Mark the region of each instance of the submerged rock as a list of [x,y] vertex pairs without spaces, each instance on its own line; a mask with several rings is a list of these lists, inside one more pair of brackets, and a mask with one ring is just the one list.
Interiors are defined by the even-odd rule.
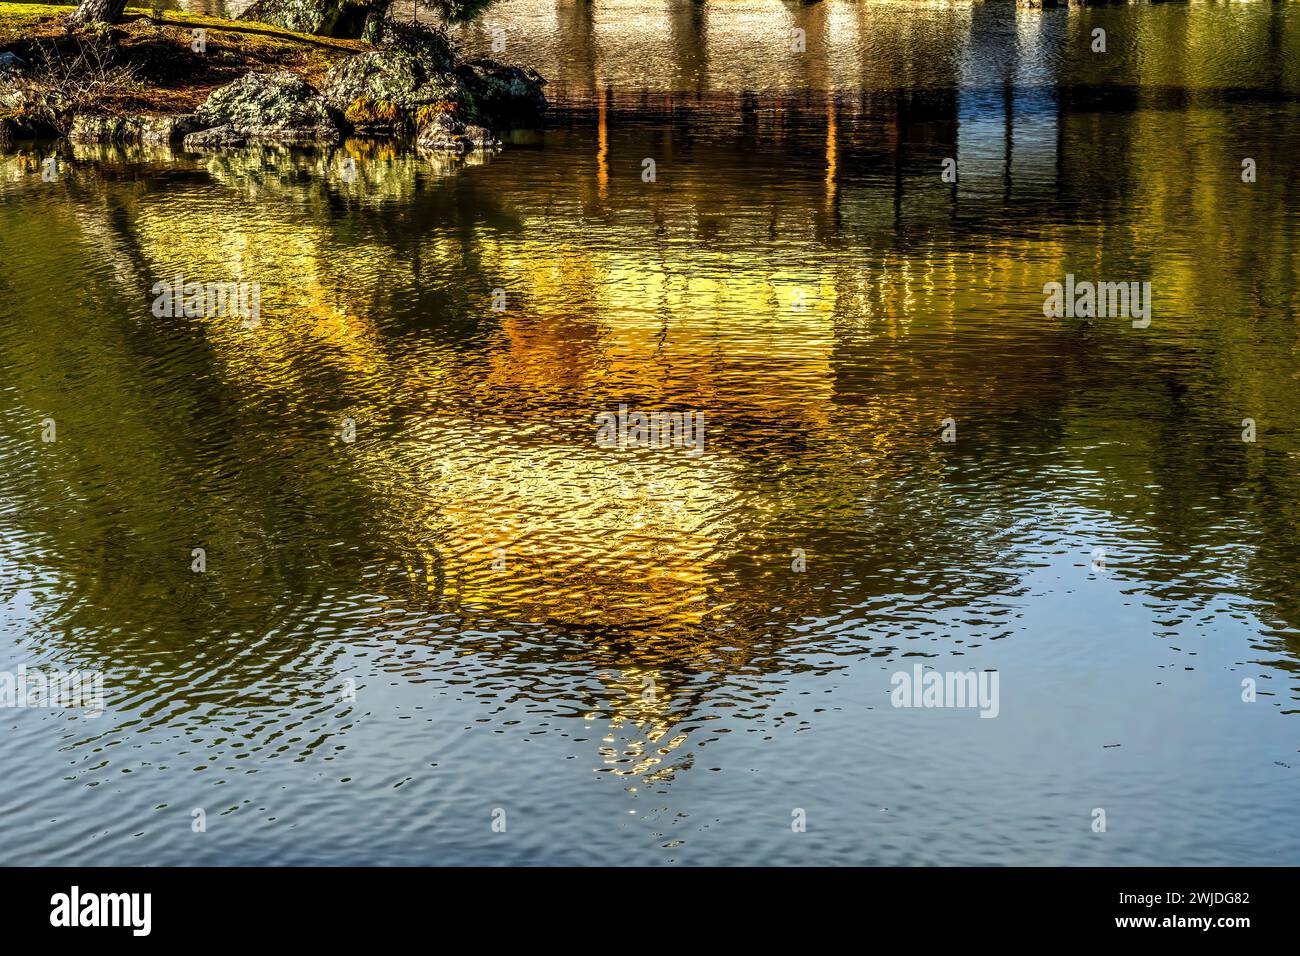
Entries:
[[[196,128],[205,132],[185,136],[185,145],[231,145],[235,141],[272,141],[300,144],[338,142],[341,136],[338,122],[322,96],[301,78],[288,71],[269,74],[251,73],[213,92],[195,115]],[[230,127],[218,134],[216,128]]]
[[195,115],[162,115],[106,116],[79,114],[73,118],[69,138],[73,143],[88,144],[92,143],[117,144],[165,145],[181,141],[186,135],[199,127]]

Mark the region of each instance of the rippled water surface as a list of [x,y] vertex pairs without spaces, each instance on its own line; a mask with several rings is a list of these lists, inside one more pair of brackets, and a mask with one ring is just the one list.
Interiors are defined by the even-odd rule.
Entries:
[[[547,4],[508,0],[462,37],[487,49],[493,24],[506,24],[510,56],[550,75],[557,114],[494,157],[457,161],[358,142],[328,153],[259,148],[214,154],[66,147],[56,182],[39,176],[50,145],[23,144],[0,156],[0,667],[103,670],[106,712],[0,709],[0,823],[9,862],[71,864],[471,863],[1294,864],[1300,860],[1297,654],[1300,650],[1300,396],[1297,373],[1300,242],[1300,6],[1280,4],[1185,5],[1026,14],[1006,4],[876,3]],[[998,670],[1000,714],[891,707],[891,675],[919,663],[941,671]],[[705,453],[598,447],[595,414],[619,407],[705,413]],[[154,318],[149,287],[175,276],[261,283],[261,325],[220,317]],[[1044,317],[1043,284],[1065,278],[1152,283],[1152,321]],[[779,44],[800,23],[810,52],[795,60]],[[1107,25],[1111,54],[1088,51],[1093,25]],[[940,181],[947,156],[959,158],[959,183]]]

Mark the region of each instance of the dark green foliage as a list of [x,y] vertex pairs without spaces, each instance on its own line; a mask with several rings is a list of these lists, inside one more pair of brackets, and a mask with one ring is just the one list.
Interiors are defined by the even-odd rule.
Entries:
[[473,20],[493,4],[496,0],[416,0],[417,6],[421,6],[434,12],[440,20],[446,23],[460,23]]

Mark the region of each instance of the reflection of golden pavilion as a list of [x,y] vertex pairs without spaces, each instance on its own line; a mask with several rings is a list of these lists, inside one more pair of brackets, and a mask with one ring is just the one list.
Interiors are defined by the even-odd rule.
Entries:
[[[416,518],[442,557],[446,573],[442,597],[495,614],[602,627],[620,624],[697,624],[708,612],[706,563],[721,545],[727,528],[716,521],[728,495],[724,463],[654,452],[622,453],[589,446],[537,443],[506,425],[477,426],[463,421],[442,420],[431,423],[427,458],[443,463],[423,487]],[[436,586],[426,571],[426,586]]]
[[[648,784],[671,776],[673,769],[659,766],[689,738],[686,732],[671,733],[678,718],[674,718],[672,701],[663,682],[666,675],[662,670],[632,665],[621,668],[619,672],[602,672],[602,677],[615,697],[612,714],[608,720],[608,732],[601,741],[600,754],[605,765],[617,776],[642,777]],[[620,734],[628,738],[620,752],[615,746]],[[586,721],[596,721],[600,714],[586,714]]]
[[[767,261],[764,242],[734,242],[712,253],[698,243],[610,244],[593,251],[577,223],[523,221],[519,231],[453,239],[440,232],[423,241],[426,261],[461,257],[469,241],[485,275],[507,277],[510,298],[503,314],[482,303],[490,337],[469,367],[452,362],[436,342],[405,352],[389,345],[366,304],[374,293],[355,279],[409,269],[388,245],[369,242],[338,246],[322,224],[264,202],[255,216],[210,198],[207,206],[161,203],[140,210],[138,232],[158,271],[259,281],[263,286],[261,327],[251,331],[217,317],[206,321],[206,333],[233,383],[250,393],[277,393],[312,415],[351,416],[363,430],[359,441],[338,453],[383,503],[382,526],[406,555],[413,583],[436,598],[498,617],[660,631],[701,627],[721,601],[717,569],[733,549],[745,468],[732,429],[756,428],[824,441],[836,399],[833,367],[837,339],[847,329],[905,336],[915,323],[951,330],[956,317],[1026,268],[1006,249],[962,257],[885,255],[856,272],[810,251],[796,268]],[[680,449],[610,451],[596,447],[594,415],[629,397],[646,409],[698,410],[706,415],[706,454],[696,459]],[[860,410],[855,426],[875,454],[916,438],[908,417],[878,404]],[[418,406],[427,393],[428,410],[386,437],[367,437],[366,424],[387,421],[390,405]],[[303,378],[323,361],[340,385],[331,395],[311,394]],[[958,273],[986,276],[987,288],[961,291]],[[795,251],[812,238],[789,241]]]
[[[954,400],[974,400],[1004,379],[968,367],[969,348],[925,368],[906,368],[918,387],[878,402],[870,378],[846,383],[837,373],[843,350],[867,347],[916,335],[1024,336],[1025,325],[1006,322],[1006,290],[1025,289],[1029,317],[1044,274],[1062,271],[1067,245],[1057,236],[1034,242],[998,235],[955,246],[883,238],[875,191],[860,180],[837,181],[852,123],[829,107],[817,115],[824,125],[824,175],[791,180],[756,202],[745,190],[717,192],[705,176],[646,194],[635,176],[610,179],[604,121],[592,138],[590,164],[576,166],[561,183],[509,175],[507,160],[460,171],[509,215],[516,229],[437,229],[405,249],[370,237],[340,243],[329,221],[268,200],[246,208],[201,191],[141,205],[135,223],[152,272],[261,282],[263,314],[259,329],[207,319],[205,332],[234,386],[260,398],[270,394],[332,425],[346,415],[358,422],[362,437],[336,460],[379,501],[381,529],[407,557],[408,572],[420,592],[495,616],[630,629],[701,629],[730,593],[719,576],[745,531],[749,549],[793,510],[817,506],[792,485],[771,502],[753,495],[749,433],[843,447],[845,493],[890,465],[891,451],[923,443]],[[480,341],[463,361],[431,332],[402,345],[389,341],[378,318],[386,306],[384,276],[410,275],[413,257],[426,264],[472,260],[482,277]],[[672,449],[613,452],[596,447],[594,415],[627,401],[643,410],[703,410],[708,451],[700,459]],[[871,239],[853,256],[829,253],[808,221],[807,209],[835,205],[841,228]],[[382,161],[383,177],[367,187],[408,198],[423,161],[385,155],[360,166],[370,174]],[[211,170],[231,189],[242,189],[238,166]],[[505,312],[492,312],[489,292],[497,282],[508,291]],[[926,203],[950,201],[946,190],[916,186]],[[722,224],[718,242],[699,231],[706,215]],[[591,215],[613,241],[591,242]],[[324,364],[333,384],[326,395],[314,385]],[[477,295],[471,291],[449,308],[473,311]],[[377,438],[376,423],[398,425]],[[558,200],[574,214],[553,215]],[[844,416],[845,388],[855,389]],[[329,156],[315,175],[329,176]],[[338,439],[322,427],[321,443]]]

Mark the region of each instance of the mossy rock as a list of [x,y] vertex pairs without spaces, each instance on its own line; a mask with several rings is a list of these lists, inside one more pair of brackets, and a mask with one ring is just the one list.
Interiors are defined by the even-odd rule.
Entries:
[[199,128],[195,117],[191,115],[149,115],[119,116],[80,114],[74,117],[68,137],[73,143],[82,143],[164,145],[180,141],[188,134]]
[[429,75],[450,71],[454,68],[456,59],[454,46],[444,31],[419,24],[410,24],[390,19],[384,21],[382,32],[377,42],[381,47],[405,53],[417,59]]
[[20,85],[24,75],[23,69],[25,65],[22,60],[12,53],[0,54],[0,111],[12,111],[22,109],[25,99],[25,94]]
[[256,0],[240,15],[240,19],[253,20],[301,33],[343,38],[358,38],[362,36],[368,20],[375,14],[382,16],[389,3],[372,0]]
[[452,72],[430,73],[423,62],[407,53],[396,49],[384,49],[350,57],[331,68],[322,83],[322,95],[328,105],[343,114],[346,121],[363,132],[377,132],[381,129],[420,128],[416,113],[427,106],[464,111],[468,98],[459,77]]
[[342,112],[361,100],[391,103],[403,108],[416,106],[418,90],[425,81],[426,73],[419,61],[403,52],[385,50],[364,53],[344,59],[330,69],[321,84],[321,94],[330,106]]
[[464,153],[477,150],[482,151],[494,150],[502,144],[488,128],[477,125],[466,125],[451,111],[436,112],[420,130],[416,141],[419,148],[437,152]]
[[320,94],[301,77],[287,71],[267,74],[251,73],[213,92],[197,112],[197,119],[205,128],[228,125],[238,128],[251,128],[296,130],[313,129],[338,131],[335,117]]

